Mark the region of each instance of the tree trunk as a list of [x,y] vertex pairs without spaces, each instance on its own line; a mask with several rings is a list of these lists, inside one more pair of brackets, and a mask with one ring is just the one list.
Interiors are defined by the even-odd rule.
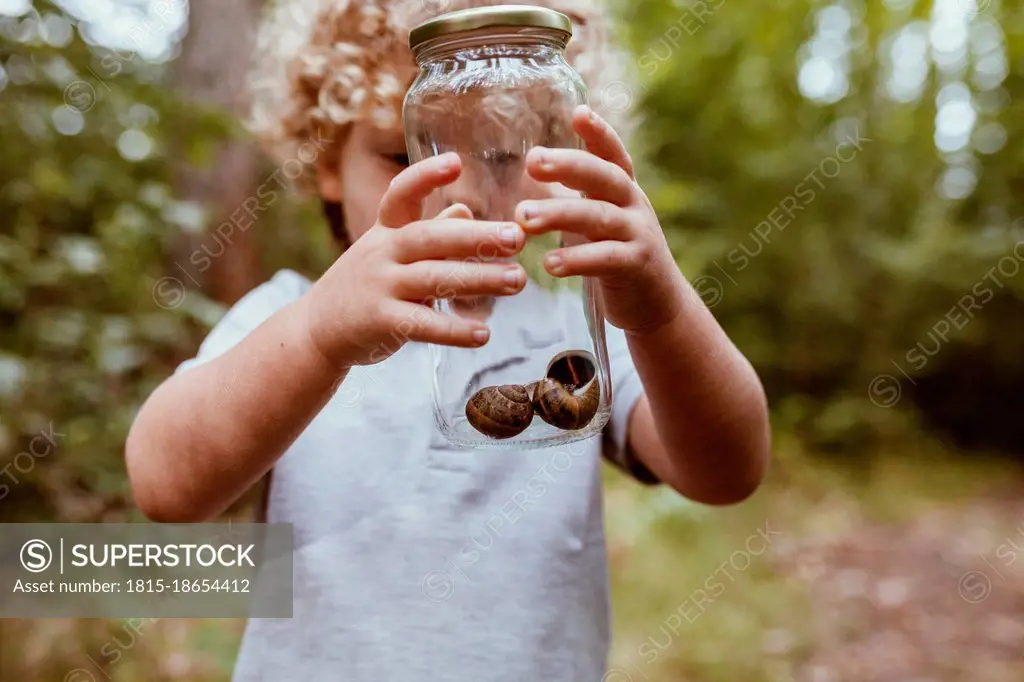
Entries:
[[[249,215],[239,211],[245,199],[254,195],[259,182],[260,156],[252,144],[242,141],[229,140],[222,142],[209,169],[188,165],[180,151],[175,167],[175,183],[179,197],[199,202],[208,209],[207,234],[182,248],[187,251],[179,261],[211,297],[228,304],[233,303],[262,280],[262,276],[255,232],[258,227]],[[182,44],[182,53],[175,65],[174,85],[187,101],[203,106],[223,109],[238,117],[246,115],[245,87],[262,0],[190,0],[189,31]],[[231,214],[243,217],[232,223]]]

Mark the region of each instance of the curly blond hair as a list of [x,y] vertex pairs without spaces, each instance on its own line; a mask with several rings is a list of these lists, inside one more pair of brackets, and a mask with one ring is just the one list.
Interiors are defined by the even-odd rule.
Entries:
[[[452,10],[502,4],[501,0],[277,0],[267,11],[256,38],[255,63],[249,81],[251,112],[247,125],[267,152],[278,162],[295,159],[302,144],[324,138],[333,142],[319,161],[334,165],[349,125],[360,119],[386,129],[400,122],[402,101],[416,70],[408,44],[408,30],[425,20]],[[521,4],[538,5],[559,11],[571,18],[575,32],[566,52],[567,59],[581,75],[591,93],[591,105],[625,135],[632,127],[627,105],[631,98],[606,96],[611,90],[629,91],[631,60],[613,43],[611,25],[595,0],[516,0]],[[314,174],[307,170],[295,181],[303,191],[315,192]]]

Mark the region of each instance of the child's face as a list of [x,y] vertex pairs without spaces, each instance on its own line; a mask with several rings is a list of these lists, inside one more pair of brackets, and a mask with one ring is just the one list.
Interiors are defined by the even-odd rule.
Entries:
[[[540,94],[506,96],[504,116],[482,116],[480,112],[496,106],[495,102],[455,102],[419,112],[421,125],[431,132],[427,149],[458,152],[462,160],[462,173],[457,181],[441,190],[424,204],[425,217],[431,217],[447,206],[457,203],[465,204],[479,220],[513,221],[516,205],[523,199],[537,199],[560,194],[576,196],[561,186],[537,183],[526,173],[525,152],[534,145],[570,146],[572,131],[553,124],[568,119],[569,113],[560,116],[538,115],[537,111],[554,111],[549,102],[532,101],[547,94]],[[408,163],[405,137],[400,125],[383,131],[365,120],[353,124],[345,138],[339,157],[339,168],[319,180],[324,199],[341,201],[349,240],[356,241],[375,223],[380,202],[391,181]]]
[[325,182],[321,179],[321,190],[327,199],[336,199],[341,202],[349,239],[354,242],[373,226],[376,219],[379,205],[391,180],[407,166],[406,145],[401,127],[384,131],[367,122],[361,121],[353,124],[347,136],[340,154],[338,174]]
[[[333,178],[321,179],[321,190],[324,199],[341,201],[348,237],[354,242],[375,223],[379,205],[392,179],[406,167],[408,161],[404,135],[401,128],[381,130],[366,122],[357,122],[351,128],[340,153],[338,173]],[[426,206],[425,210],[435,212],[450,204],[465,203],[479,220],[514,220],[514,208],[520,199],[550,197],[552,188],[540,186],[526,175],[522,152],[495,160],[479,158],[475,155],[462,154],[463,172],[456,182],[444,188],[437,197],[444,206]]]

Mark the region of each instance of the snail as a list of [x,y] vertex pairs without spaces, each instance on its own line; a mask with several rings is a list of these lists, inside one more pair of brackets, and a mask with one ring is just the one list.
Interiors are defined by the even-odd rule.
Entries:
[[487,387],[480,390],[469,399],[466,406],[466,418],[477,431],[496,439],[512,438],[528,428],[535,413],[552,426],[566,430],[576,430],[584,427],[593,419],[599,406],[601,393],[593,356],[583,351],[568,351],[556,355],[549,364],[545,379],[526,385],[508,385]]
[[576,430],[584,427],[592,420],[598,409],[600,398],[600,385],[596,379],[591,381],[589,387],[579,395],[571,391],[564,385],[552,378],[546,378],[537,383],[534,393],[533,403],[536,414],[549,424],[565,430]]
[[576,430],[582,428],[592,420],[596,413],[600,402],[600,385],[596,377],[596,367],[590,354],[582,351],[568,351],[555,356],[549,364],[545,379],[536,384],[533,393],[533,403],[536,414],[549,424],[565,430]]
[[496,439],[506,439],[516,436],[527,428],[532,420],[534,412],[530,392],[526,387],[519,385],[503,385],[481,389],[471,397],[466,406],[466,416],[469,422],[477,431]]

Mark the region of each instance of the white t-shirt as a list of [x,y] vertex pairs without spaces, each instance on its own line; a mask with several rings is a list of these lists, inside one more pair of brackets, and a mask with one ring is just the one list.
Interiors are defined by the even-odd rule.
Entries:
[[[598,682],[605,672],[610,624],[600,476],[601,454],[649,484],[654,478],[628,454],[626,431],[630,414],[643,390],[621,330],[606,326],[613,391],[612,414],[604,436],[548,449],[491,451],[458,449],[448,444],[434,425],[431,395],[431,368],[426,345],[411,343],[377,366],[353,368],[338,392],[274,467],[266,520],[294,524],[294,616],[290,619],[254,619],[248,623],[234,676],[238,682],[339,679],[372,682],[572,680]],[[180,365],[179,372],[225,353],[266,319],[307,292],[312,283],[292,271],[282,271],[238,302],[207,337],[195,358]]]

